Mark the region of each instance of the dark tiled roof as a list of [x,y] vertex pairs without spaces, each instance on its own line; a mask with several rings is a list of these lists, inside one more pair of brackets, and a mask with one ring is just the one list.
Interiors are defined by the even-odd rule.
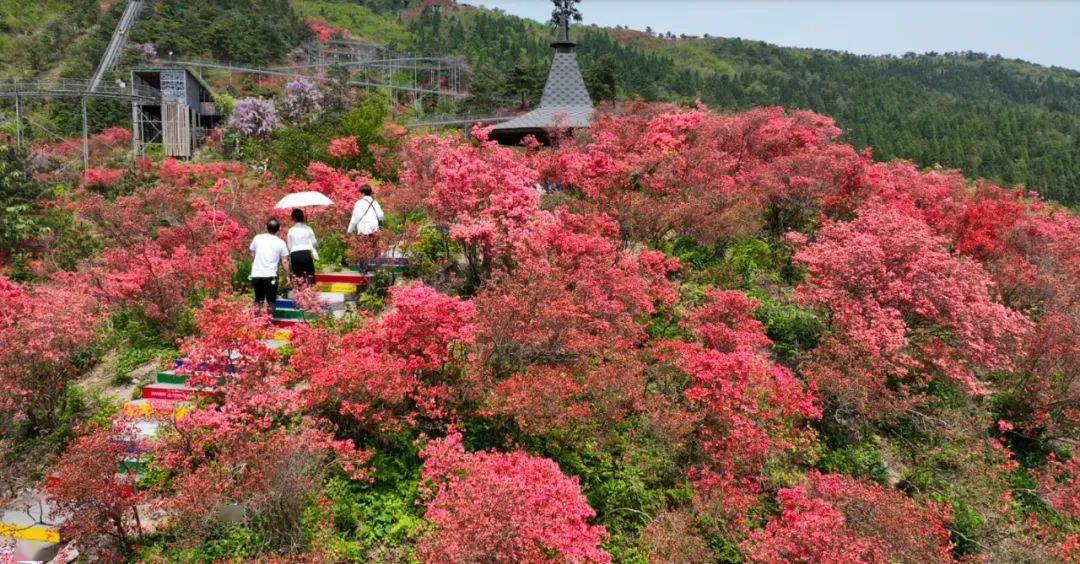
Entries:
[[540,130],[558,127],[568,127],[573,128],[588,127],[593,111],[593,105],[587,90],[570,43],[558,43],[555,54],[539,107],[532,111],[494,127],[494,131],[531,130]]

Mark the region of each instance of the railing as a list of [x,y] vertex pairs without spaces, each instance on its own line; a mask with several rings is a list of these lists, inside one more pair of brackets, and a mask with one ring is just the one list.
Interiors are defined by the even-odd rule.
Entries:
[[90,89],[95,91],[99,89],[105,73],[116,65],[125,44],[130,29],[141,9],[141,0],[132,0],[126,7],[116,27],[102,59],[94,75]]
[[30,79],[26,80],[14,79],[0,79],[0,98],[33,97],[70,97],[79,98],[84,97],[149,102],[160,100],[160,91],[146,85],[126,85],[103,83],[93,90],[93,81],[89,79],[69,79],[47,80]]

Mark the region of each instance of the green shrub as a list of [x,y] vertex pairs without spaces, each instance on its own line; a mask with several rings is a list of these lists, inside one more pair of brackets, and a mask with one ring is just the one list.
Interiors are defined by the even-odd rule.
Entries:
[[773,350],[783,357],[791,358],[816,346],[824,332],[824,327],[820,319],[811,311],[792,305],[775,302],[767,299],[762,299],[762,303],[754,316],[764,324],[767,336],[773,341]]

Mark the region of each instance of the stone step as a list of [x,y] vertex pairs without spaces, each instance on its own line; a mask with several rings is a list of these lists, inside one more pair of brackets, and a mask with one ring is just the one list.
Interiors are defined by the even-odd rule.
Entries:
[[188,401],[193,400],[196,396],[204,394],[204,391],[181,384],[152,383],[143,387],[142,392],[142,399],[153,400]]

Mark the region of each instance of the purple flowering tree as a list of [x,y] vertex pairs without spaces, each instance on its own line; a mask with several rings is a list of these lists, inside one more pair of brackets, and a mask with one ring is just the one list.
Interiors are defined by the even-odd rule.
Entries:
[[323,98],[323,93],[314,82],[306,78],[298,77],[290,81],[286,86],[283,105],[283,114],[290,120],[297,121],[308,115],[318,111]]
[[278,127],[279,121],[276,108],[271,101],[257,98],[245,98],[236,101],[228,124],[229,129],[248,137],[259,137],[269,133]]

